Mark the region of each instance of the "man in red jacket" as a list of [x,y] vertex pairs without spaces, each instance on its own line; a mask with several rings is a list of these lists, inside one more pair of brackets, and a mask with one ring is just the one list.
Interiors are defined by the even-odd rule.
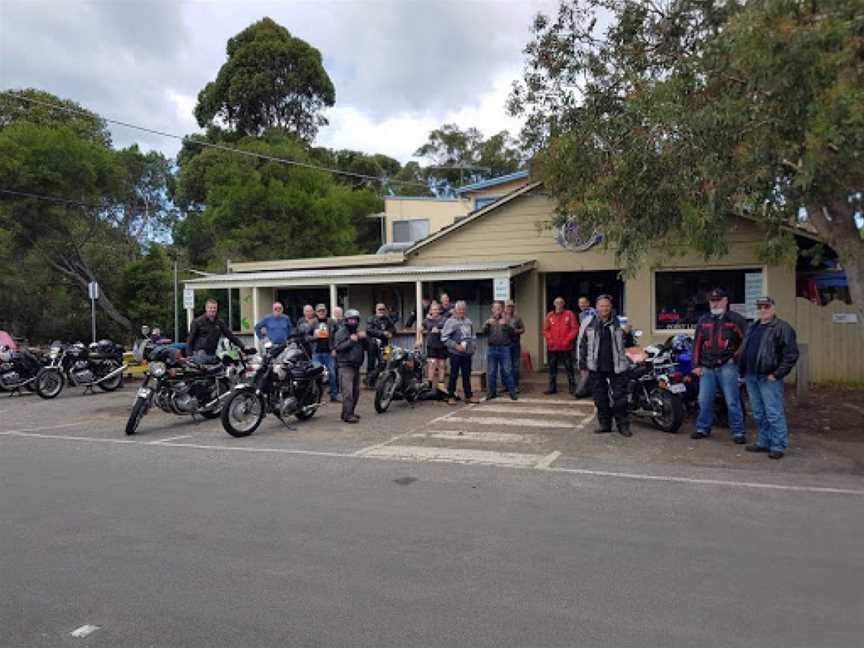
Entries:
[[565,300],[561,297],[557,297],[553,302],[554,310],[549,312],[545,318],[543,332],[547,345],[549,368],[549,386],[544,394],[553,394],[557,392],[557,372],[559,362],[563,362],[567,374],[569,389],[572,394],[575,386],[572,358],[572,348],[579,331],[578,319],[573,312],[564,308]]

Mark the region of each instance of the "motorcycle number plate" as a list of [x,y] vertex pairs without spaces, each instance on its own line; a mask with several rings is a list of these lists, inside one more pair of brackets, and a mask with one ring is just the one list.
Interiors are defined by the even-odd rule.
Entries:
[[686,385],[679,383],[675,383],[669,385],[668,389],[673,393],[682,393],[686,392]]
[[140,397],[145,398],[149,397],[150,393],[151,393],[151,389],[147,388],[139,388],[137,392],[137,396]]

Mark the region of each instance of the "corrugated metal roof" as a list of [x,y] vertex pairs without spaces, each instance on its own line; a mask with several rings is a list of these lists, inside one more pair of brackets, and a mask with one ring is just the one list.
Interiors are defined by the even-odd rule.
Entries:
[[389,266],[307,270],[293,271],[249,272],[210,275],[200,279],[186,280],[185,284],[192,285],[219,282],[253,282],[257,280],[284,280],[288,281],[315,278],[342,278],[376,276],[383,277],[405,275],[411,276],[437,274],[451,274],[481,272],[498,272],[533,265],[535,260],[519,260],[515,261],[495,261],[448,265],[426,266],[403,266],[393,267]]
[[478,190],[490,187],[520,179],[528,178],[529,174],[529,170],[521,170],[509,174],[465,185],[456,189],[454,193],[459,194],[466,192]]

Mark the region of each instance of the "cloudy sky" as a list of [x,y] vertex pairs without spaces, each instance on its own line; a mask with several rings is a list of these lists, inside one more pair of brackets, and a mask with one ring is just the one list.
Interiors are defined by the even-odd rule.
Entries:
[[[100,2],[0,0],[0,89],[36,87],[76,101],[103,116],[183,135],[198,130],[192,112],[198,91],[213,78],[224,61],[226,40],[263,16],[269,16],[320,50],[336,89],[336,106],[327,113],[331,124],[318,134],[318,145],[381,152],[406,162],[432,129],[448,121],[491,134],[505,128],[516,134],[521,124],[505,115],[504,103],[513,80],[519,78],[531,20],[538,11],[553,12],[558,3],[550,0],[442,1],[385,0],[373,1],[260,2],[252,1],[170,2],[141,0]],[[135,142],[174,155],[178,142],[117,127],[111,129],[118,146]]]

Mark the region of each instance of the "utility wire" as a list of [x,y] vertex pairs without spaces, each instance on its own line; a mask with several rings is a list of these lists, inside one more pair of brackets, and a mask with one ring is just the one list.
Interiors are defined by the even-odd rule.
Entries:
[[225,145],[203,141],[192,136],[183,136],[122,121],[101,117],[97,117],[90,113],[54,103],[19,95],[7,90],[0,90],[1,94],[17,100],[48,107],[65,112],[103,121],[112,124],[202,146],[275,162],[340,175],[378,182],[385,184],[396,184],[429,187],[420,182],[397,180],[388,178],[340,170],[284,158],[248,151]]
[[103,207],[72,200],[40,194],[0,188],[0,193],[12,195],[20,197],[24,197],[47,201],[62,203],[84,208],[93,209],[103,209]]

